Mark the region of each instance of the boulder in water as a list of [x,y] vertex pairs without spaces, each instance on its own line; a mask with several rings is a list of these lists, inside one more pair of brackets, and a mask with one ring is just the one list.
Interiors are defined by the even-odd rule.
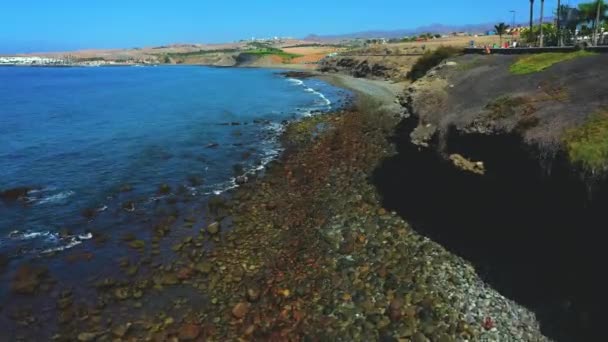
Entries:
[[23,201],[27,200],[27,196],[30,191],[35,190],[34,188],[30,187],[18,187],[16,188],[8,189],[0,192],[0,199],[4,201],[9,202]]
[[11,283],[11,290],[16,293],[21,294],[33,294],[40,286],[45,277],[48,275],[48,270],[44,267],[40,266],[36,266],[25,264],[20,266],[17,270]]

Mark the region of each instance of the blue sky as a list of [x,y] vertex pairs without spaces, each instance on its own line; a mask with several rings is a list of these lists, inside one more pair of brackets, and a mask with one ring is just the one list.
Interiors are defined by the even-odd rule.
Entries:
[[[178,42],[205,43],[225,42],[255,37],[282,36],[303,37],[311,33],[322,34],[334,34],[373,30],[407,29],[434,23],[449,24],[472,24],[502,21],[511,22],[510,10],[517,10],[519,22],[525,22],[528,15],[529,0],[464,0],[308,0],[304,1],[266,0],[145,0],[88,0],[0,0],[0,53],[67,50],[93,48],[124,48],[159,45]],[[556,7],[556,0],[546,0],[546,12],[549,16]],[[563,0],[563,3],[577,4],[576,0]],[[536,0],[537,14],[539,13],[540,1]]]

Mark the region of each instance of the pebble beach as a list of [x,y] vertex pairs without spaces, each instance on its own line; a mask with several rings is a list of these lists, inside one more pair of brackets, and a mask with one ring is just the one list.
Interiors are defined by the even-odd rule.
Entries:
[[[96,304],[86,304],[67,290],[59,291],[57,305],[60,318],[53,339],[60,341],[123,341],[138,340],[161,341],[230,341],[239,340],[280,341],[440,341],[549,341],[542,334],[534,314],[486,285],[471,265],[418,233],[406,220],[382,208],[380,196],[369,178],[380,161],[395,152],[388,138],[403,116],[396,100],[400,94],[398,86],[341,77],[336,83],[358,93],[353,105],[333,113],[308,117],[287,125],[282,137],[285,153],[256,177],[251,177],[231,193],[211,198],[202,212],[182,217],[172,217],[157,227],[157,232],[177,226],[194,226],[191,216],[205,215],[206,226],[171,244],[171,258],[150,259],[149,252],[162,244],[162,233],[151,244],[129,242],[140,256],[120,266],[127,276],[124,280],[109,279],[93,284],[98,294]],[[143,275],[132,268],[147,265],[152,271]],[[24,328],[14,339],[28,339]]]

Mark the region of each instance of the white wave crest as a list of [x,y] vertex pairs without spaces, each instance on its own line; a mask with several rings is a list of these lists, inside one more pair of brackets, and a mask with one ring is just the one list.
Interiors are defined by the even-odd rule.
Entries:
[[69,191],[64,191],[57,194],[52,195],[44,197],[36,201],[36,205],[40,205],[50,203],[55,203],[60,202],[76,194],[75,193],[74,191],[68,190]]
[[56,234],[49,231],[43,231],[37,232],[27,231],[23,232],[15,230],[16,231],[13,231],[8,234],[8,238],[14,240],[30,240],[38,238],[45,238],[54,240],[58,239]]
[[321,100],[323,104],[327,106],[331,106],[332,102],[323,94],[311,88],[306,88],[311,90],[310,91],[310,92],[318,96]]
[[290,79],[287,80],[296,85],[304,87],[304,91],[317,95],[321,100],[323,104],[324,105],[329,107],[332,103],[325,95],[320,92],[316,91],[316,90],[305,85],[303,81],[298,79],[288,78]]
[[302,85],[305,83],[301,80],[292,78],[290,78],[287,80],[295,85]]
[[81,244],[84,241],[92,239],[93,235],[89,232],[81,234],[75,235],[61,236],[57,233],[48,231],[41,231],[37,232],[33,231],[13,231],[9,233],[7,239],[15,241],[27,241],[37,239],[43,240],[43,243],[47,244],[51,244],[54,246],[41,250],[36,248],[30,251],[42,254],[46,254],[65,250]]
[[78,245],[82,244],[82,241],[77,239],[73,239],[64,245],[59,246],[46,249],[40,252],[42,254],[47,254],[55,252],[57,252],[72,248]]

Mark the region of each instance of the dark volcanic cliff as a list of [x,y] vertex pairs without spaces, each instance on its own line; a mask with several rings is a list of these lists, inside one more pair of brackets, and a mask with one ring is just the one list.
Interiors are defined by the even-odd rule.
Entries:
[[559,341],[597,340],[602,336],[603,316],[608,303],[605,293],[604,263],[608,256],[604,231],[607,223],[608,187],[601,169],[591,170],[573,161],[567,149],[565,138],[568,132],[588,122],[589,118],[608,107],[608,89],[607,55],[597,55],[558,63],[543,71],[525,75],[512,74],[509,69],[519,56],[474,56],[470,55],[456,58],[442,64],[410,87],[402,102],[410,114],[400,124],[394,137],[398,153],[383,163],[375,172],[374,179],[384,198],[384,204],[412,222],[417,230],[472,262],[487,281],[504,294],[536,311],[545,334]]

